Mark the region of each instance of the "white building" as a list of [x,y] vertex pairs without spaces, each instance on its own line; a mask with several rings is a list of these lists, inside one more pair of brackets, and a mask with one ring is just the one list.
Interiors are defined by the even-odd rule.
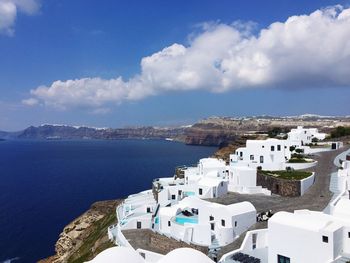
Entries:
[[350,261],[350,201],[349,196],[350,160],[342,162],[342,167],[338,172],[338,176],[342,178],[340,188],[344,189],[330,204],[330,208],[328,213],[305,210],[298,210],[293,213],[285,212],[277,212],[268,222],[268,228],[248,232],[242,244],[241,248],[232,252],[225,254],[220,261],[222,263],[229,263],[244,262],[243,259],[260,260],[255,262],[268,263],[307,263],[311,262],[324,263],[337,263]]
[[170,207],[162,207],[159,212],[159,216],[155,218],[155,229],[161,233],[176,239],[195,244],[205,246],[209,246],[213,243],[223,246],[233,242],[239,235],[245,231],[256,222],[256,211],[253,205],[248,202],[244,202],[228,205],[227,206],[202,200],[196,197],[187,197],[177,204]]
[[254,168],[260,167],[264,170],[284,170],[286,166],[286,162],[291,158],[290,144],[288,140],[270,139],[264,140],[247,140],[246,147],[238,148],[235,153],[230,155],[230,166],[246,166]]
[[295,129],[291,129],[291,130],[288,134],[288,139],[292,144],[290,145],[301,146],[311,143],[314,138],[318,140],[324,140],[328,134],[324,133],[319,133],[317,128],[304,128],[301,126],[299,126]]
[[152,227],[153,215],[156,211],[157,207],[156,201],[151,190],[147,190],[140,193],[128,196],[121,205],[118,206],[116,210],[118,220],[121,230],[132,229],[149,229]]
[[271,191],[269,190],[256,185],[257,179],[257,172],[256,168],[254,168],[246,166],[230,166],[229,169],[229,178],[228,191],[232,192],[236,192],[244,194],[260,194],[271,195]]
[[176,176],[168,178],[158,178],[153,181],[153,192],[157,201],[162,207],[170,204],[175,204],[179,201],[188,196],[196,196],[200,198],[213,198],[220,197],[227,193],[228,181],[228,172],[225,161],[214,158],[205,158],[200,160],[197,166],[193,167],[187,167],[183,168],[184,174],[184,178],[177,178]]

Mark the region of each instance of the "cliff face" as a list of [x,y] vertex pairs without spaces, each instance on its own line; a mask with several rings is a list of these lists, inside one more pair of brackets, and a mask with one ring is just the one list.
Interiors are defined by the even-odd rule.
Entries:
[[328,133],[335,127],[340,126],[350,126],[350,117],[324,117],[313,115],[304,115],[306,116],[286,117],[271,117],[267,116],[239,118],[221,117],[214,117],[202,120],[188,128],[184,132],[184,140],[186,144],[216,146],[223,146],[227,144],[234,143],[242,137],[254,135],[265,134],[274,129],[287,131],[298,126],[313,127],[318,128],[320,131]]
[[36,127],[32,126],[22,131],[13,133],[0,132],[0,137],[6,138],[43,139],[160,139],[171,138],[192,145],[221,146],[234,142],[241,137],[254,134],[266,133],[275,128],[286,131],[297,126],[314,127],[318,128],[324,132],[330,132],[334,127],[341,126],[350,126],[350,117],[321,117],[314,115],[304,115],[306,116],[286,117],[271,117],[267,116],[239,118],[221,117],[214,117],[202,120],[189,127],[176,127],[170,128],[162,127],[142,127],[120,128],[116,129],[108,128],[79,127],[63,125],[51,125],[47,124]]
[[110,139],[147,138],[160,139],[171,138],[179,136],[184,132],[184,128],[161,128],[149,127],[127,128],[114,129],[110,128],[105,128],[77,127],[62,125],[43,125],[36,127],[32,126],[24,130],[16,135],[16,138],[25,139],[94,139]]
[[110,200],[108,201],[95,202],[88,211],[87,211],[65,227],[60,235],[55,247],[55,255],[39,261],[39,263],[57,263],[84,262],[93,258],[99,253],[105,249],[114,245],[108,240],[107,233],[107,227],[115,223],[116,223],[115,210],[116,207],[122,200]]

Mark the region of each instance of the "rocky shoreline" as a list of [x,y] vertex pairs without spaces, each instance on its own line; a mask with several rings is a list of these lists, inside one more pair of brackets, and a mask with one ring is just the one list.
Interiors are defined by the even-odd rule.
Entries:
[[58,241],[56,242],[55,249],[56,254],[47,258],[40,260],[39,263],[67,263],[72,262],[76,263],[80,262],[84,262],[93,258],[103,250],[114,245],[108,240],[107,233],[107,227],[117,222],[115,212],[115,207],[123,201],[119,199],[115,200],[100,201],[91,205],[90,209],[68,224],[60,235]]

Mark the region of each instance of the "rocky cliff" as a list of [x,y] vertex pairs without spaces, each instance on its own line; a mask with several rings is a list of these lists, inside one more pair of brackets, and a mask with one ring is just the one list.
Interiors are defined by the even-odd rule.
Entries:
[[39,263],[68,263],[75,262],[73,263],[83,262],[90,260],[103,250],[114,245],[108,240],[107,231],[108,226],[116,223],[115,208],[122,200],[108,200],[94,203],[90,209],[70,223],[64,228],[57,241],[55,247],[56,254],[48,258],[39,261]]
[[350,117],[326,117],[315,115],[300,115],[302,116],[288,117],[281,117],[261,116],[237,118],[225,117],[213,117],[202,120],[184,130],[184,140],[186,144],[217,146],[224,146],[235,142],[245,136],[259,135],[266,134],[275,129],[283,131],[287,131],[298,126],[313,127],[319,128],[319,130],[327,133],[331,131],[336,127],[341,126],[350,126]]

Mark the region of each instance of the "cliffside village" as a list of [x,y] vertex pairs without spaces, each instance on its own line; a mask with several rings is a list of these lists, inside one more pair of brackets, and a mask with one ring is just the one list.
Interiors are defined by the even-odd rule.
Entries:
[[[229,162],[214,158],[200,159],[195,167],[178,167],[173,177],[153,179],[152,189],[128,196],[116,209],[118,223],[108,228],[108,237],[116,246],[102,252],[89,262],[93,263],[124,262],[141,263],[204,262],[237,263],[241,262],[262,263],[304,263],[314,262],[323,263],[348,262],[350,258],[350,155],[346,155],[346,151],[333,161],[338,167],[338,171],[331,175],[331,189],[334,194],[327,207],[322,212],[303,209],[292,212],[282,211],[276,213],[267,206],[265,211],[259,210],[248,200],[223,204],[214,200],[225,199],[229,193],[238,193],[244,196],[252,196],[257,199],[276,195],[291,198],[306,195],[319,175],[311,169],[319,164],[312,156],[329,151],[337,151],[343,147],[343,142],[324,141],[327,135],[314,128],[304,128],[300,126],[285,135],[286,139],[247,140],[245,147],[239,148],[231,154]],[[192,247],[176,249],[165,255],[139,248],[134,248],[123,232],[130,230],[142,230],[146,229],[170,239],[186,243]],[[242,241],[240,247],[223,254],[219,251],[236,241],[241,237]],[[253,229],[257,222],[267,222],[267,228]],[[200,246],[202,252],[192,248]]]

